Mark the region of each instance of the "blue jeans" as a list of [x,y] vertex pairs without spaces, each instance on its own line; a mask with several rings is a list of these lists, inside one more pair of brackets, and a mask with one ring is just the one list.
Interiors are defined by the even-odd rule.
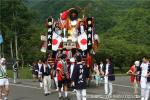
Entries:
[[96,81],[96,85],[99,85],[101,80],[100,76],[95,75],[97,76],[95,76]]

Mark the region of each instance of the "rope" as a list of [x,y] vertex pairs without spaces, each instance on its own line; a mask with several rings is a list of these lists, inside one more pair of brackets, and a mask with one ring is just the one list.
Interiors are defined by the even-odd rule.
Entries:
[[[107,75],[98,75],[103,77],[106,76],[138,76],[145,77],[147,76],[137,75],[129,75],[125,73],[123,74],[113,74],[109,75],[111,74]],[[94,76],[96,75],[92,75],[90,76]],[[150,75],[148,76],[146,77],[150,77]]]

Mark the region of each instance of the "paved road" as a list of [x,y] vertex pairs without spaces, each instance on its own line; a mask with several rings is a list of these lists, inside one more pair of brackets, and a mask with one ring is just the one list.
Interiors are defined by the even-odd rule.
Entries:
[[[87,100],[141,100],[138,98],[139,99],[132,98],[134,97],[133,92],[133,90],[129,82],[129,77],[117,77],[115,82],[113,83],[114,85],[114,95],[111,97],[107,95],[104,95],[103,87],[103,83],[101,86],[97,87],[92,85],[87,90]],[[58,98],[58,94],[53,88],[53,90],[52,94],[48,96],[44,96],[43,93],[43,89],[39,88],[39,83],[37,82],[32,82],[32,80],[19,80],[20,83],[16,84],[11,83],[11,89],[9,97],[9,100],[59,100]],[[69,92],[70,99],[72,100],[76,100],[75,93]],[[10,82],[12,81],[11,79]]]
[[[32,87],[28,85],[16,84],[12,84],[11,87],[11,92],[9,98],[9,100],[59,100],[58,97],[58,93],[55,91],[51,92],[53,93],[48,96],[44,96],[43,94],[43,90],[37,87],[33,87],[32,85]],[[75,94],[71,92],[69,94],[70,99],[72,100],[76,100]],[[92,98],[90,99],[87,100],[97,100],[99,99],[95,99]]]

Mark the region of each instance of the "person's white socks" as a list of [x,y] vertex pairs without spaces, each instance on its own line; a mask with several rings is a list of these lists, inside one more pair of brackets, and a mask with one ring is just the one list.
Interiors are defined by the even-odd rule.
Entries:
[[[66,90],[64,93],[65,97],[67,97],[68,96],[68,92]],[[62,95],[62,92],[58,92],[59,97],[63,96]]]
[[109,90],[109,95],[112,95],[113,87],[111,82],[109,82],[109,86],[110,92]]
[[60,98],[62,96],[61,92],[58,92]]
[[65,93],[65,97],[69,96],[68,95],[68,92],[67,91],[63,92]]
[[64,91],[62,86],[61,91],[63,92]]
[[4,100],[8,100],[8,99],[5,95]]
[[40,82],[40,87],[43,87],[43,82]]
[[150,100],[148,99],[149,97],[149,90],[147,89],[145,93],[145,100]]
[[145,88],[141,88],[141,100],[145,100],[143,99],[145,96]]
[[58,81],[56,76],[54,79],[56,85],[56,89],[58,92]]

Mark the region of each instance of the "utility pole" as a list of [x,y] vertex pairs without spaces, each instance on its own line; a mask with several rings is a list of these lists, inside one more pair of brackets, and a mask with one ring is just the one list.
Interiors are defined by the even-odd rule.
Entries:
[[[18,60],[18,35],[17,37],[18,34],[16,30],[16,24],[15,23],[13,29],[14,27],[13,31],[14,30],[15,45],[15,50],[16,56],[16,60]],[[16,20],[15,21],[16,13],[14,10],[12,14],[13,14],[13,18],[14,24]],[[13,10],[15,6],[14,2],[13,1],[12,6]]]
[[[14,11],[16,10],[13,10],[12,14],[13,16],[13,23],[15,23],[13,28],[15,29],[13,29],[14,31],[15,44],[15,50],[16,58],[15,62],[16,60],[16,66],[18,70],[19,68],[19,66],[18,59],[19,61],[18,56],[18,35],[17,37],[18,34],[16,30],[16,25],[17,27],[15,20],[16,22],[15,18],[17,14],[15,13],[18,13]],[[15,2],[12,3],[12,8],[14,9],[15,5]],[[18,71],[16,73],[17,75],[17,79],[19,75],[18,76]],[[15,78],[15,77],[14,76],[14,78]]]
[[16,60],[18,60],[18,39],[17,32],[15,32],[15,44],[16,56]]

